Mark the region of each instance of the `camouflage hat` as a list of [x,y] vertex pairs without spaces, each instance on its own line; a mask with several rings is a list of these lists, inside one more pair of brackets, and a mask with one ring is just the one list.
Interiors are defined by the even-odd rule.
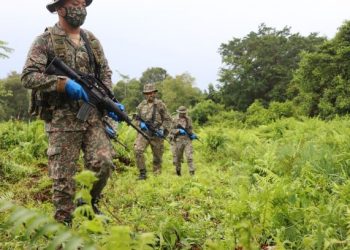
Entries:
[[144,94],[147,93],[157,92],[158,90],[156,89],[154,84],[148,83],[144,85],[143,92]]
[[[64,2],[64,0],[53,0],[52,3],[46,5],[46,8],[52,13],[56,11],[56,7],[60,4]],[[91,4],[92,0],[85,0],[86,4],[86,6],[89,6]]]
[[176,111],[179,113],[186,113],[187,112],[187,108],[184,106],[180,106]]

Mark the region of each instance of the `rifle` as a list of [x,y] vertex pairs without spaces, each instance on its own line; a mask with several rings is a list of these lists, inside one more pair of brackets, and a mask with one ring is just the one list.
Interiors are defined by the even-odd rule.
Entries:
[[[189,133],[189,131],[185,128],[179,124],[177,126],[178,129],[183,129],[189,138],[192,140],[191,137],[193,134],[194,133]],[[196,138],[199,142],[203,143],[199,138],[197,135],[196,137],[195,140]]]
[[89,103],[84,102],[84,103],[78,111],[77,118],[82,121],[86,121],[91,111],[95,108],[109,112],[114,112],[121,120],[126,122],[130,126],[132,127],[146,139],[149,141],[149,137],[144,133],[138,127],[133,124],[131,120],[126,113],[122,111],[116,106],[115,102],[118,102],[114,96],[111,90],[108,89],[101,80],[91,75],[87,74],[77,73],[56,56],[47,67],[45,71],[46,74],[50,74],[66,76],[75,81],[82,86],[87,93],[89,97]]
[[158,137],[163,139],[169,142],[165,135],[160,136],[158,133],[158,132],[155,126],[150,121],[146,121],[142,119],[139,115],[136,114],[135,116],[135,120],[137,120],[141,122],[144,122],[151,133],[157,136]]

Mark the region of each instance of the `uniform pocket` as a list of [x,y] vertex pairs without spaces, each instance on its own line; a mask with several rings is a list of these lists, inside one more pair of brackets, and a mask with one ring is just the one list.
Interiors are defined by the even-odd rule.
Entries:
[[52,146],[48,148],[47,152],[47,156],[49,157],[57,155],[61,153],[62,151],[61,147],[53,146]]

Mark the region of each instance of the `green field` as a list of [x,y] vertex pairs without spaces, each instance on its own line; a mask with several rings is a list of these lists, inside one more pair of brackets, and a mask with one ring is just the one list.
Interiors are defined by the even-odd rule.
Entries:
[[[187,164],[183,164],[183,177],[176,176],[168,143],[164,157],[163,171],[160,176],[151,176],[145,181],[136,181],[138,172],[134,164],[133,154],[114,144],[119,156],[114,160],[117,166],[105,190],[101,207],[108,218],[96,218],[91,221],[82,216],[77,216],[71,229],[61,226],[56,228],[51,220],[53,209],[50,199],[51,193],[51,181],[47,176],[46,139],[41,122],[26,123],[8,122],[0,124],[0,249],[44,249],[51,244],[52,250],[63,242],[64,249],[76,249],[79,245],[86,249],[266,249],[271,245],[275,249],[349,249],[349,235],[350,216],[349,212],[350,188],[350,121],[347,117],[326,122],[307,118],[298,120],[291,118],[256,127],[234,126],[227,122],[196,129],[203,142],[194,141],[196,174],[193,178],[188,173]],[[135,134],[128,126],[120,129],[120,138],[131,150]],[[150,171],[150,151],[147,160]]]

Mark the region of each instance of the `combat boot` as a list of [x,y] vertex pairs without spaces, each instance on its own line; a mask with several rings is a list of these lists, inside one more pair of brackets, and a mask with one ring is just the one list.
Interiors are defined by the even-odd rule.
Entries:
[[140,174],[138,178],[138,180],[146,180],[147,179],[146,170],[140,170]]
[[105,215],[99,210],[98,205],[99,200],[97,199],[92,199],[91,201],[91,205],[93,210],[96,215]]
[[177,168],[176,169],[176,174],[179,176],[181,176],[181,169]]

